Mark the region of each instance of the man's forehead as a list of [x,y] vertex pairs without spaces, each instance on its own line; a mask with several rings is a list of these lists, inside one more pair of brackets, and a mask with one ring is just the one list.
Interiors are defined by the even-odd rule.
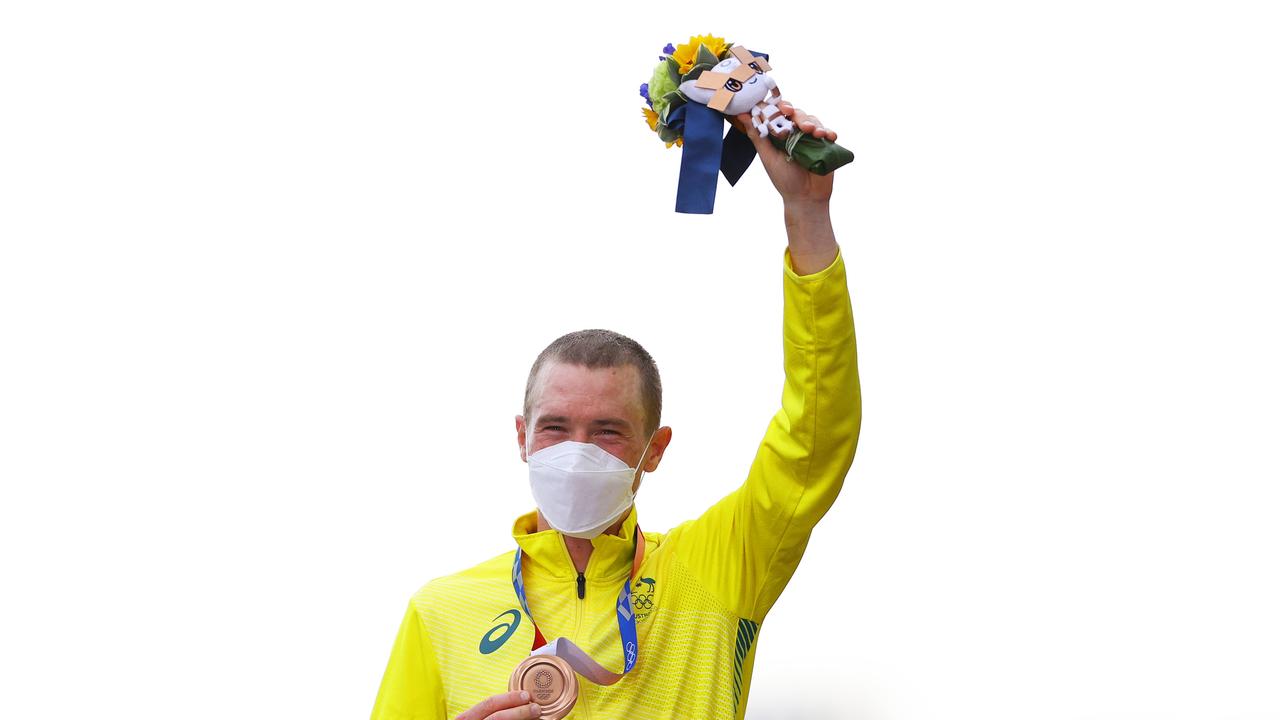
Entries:
[[549,362],[541,368],[535,382],[531,405],[535,417],[542,415],[562,415],[566,416],[595,415],[602,417],[631,418],[638,422],[643,413],[643,405],[640,395],[640,380],[638,370],[632,365],[596,368],[562,362]]

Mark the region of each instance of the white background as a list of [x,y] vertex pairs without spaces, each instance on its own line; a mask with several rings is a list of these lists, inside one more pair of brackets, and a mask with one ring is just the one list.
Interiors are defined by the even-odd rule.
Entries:
[[529,363],[551,338],[581,327],[610,327],[639,339],[660,362],[674,444],[639,498],[644,525],[659,531],[692,516],[740,482],[780,395],[781,205],[758,164],[703,217],[672,212],[679,157],[645,128],[638,93],[663,45],[707,31],[770,53],[783,95],[822,117],[859,158],[837,174],[833,213],[853,292],[865,401],[862,444],[845,488],[763,631],[748,717],[933,718],[1280,718],[1280,523],[1276,250],[1280,160],[1276,25],[1265,2],[946,2],[550,5],[258,2],[6,3],[0,20],[0,717],[367,717],[407,598],[424,582],[507,550],[511,518],[532,507],[512,428]]

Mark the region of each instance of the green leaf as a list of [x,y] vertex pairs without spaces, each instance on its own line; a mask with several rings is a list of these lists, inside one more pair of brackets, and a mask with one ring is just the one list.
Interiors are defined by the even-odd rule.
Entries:
[[714,67],[719,62],[719,58],[714,54],[704,45],[700,44],[698,50],[696,58],[696,65],[707,64]]
[[674,142],[680,136],[679,133],[663,124],[659,124],[657,127],[658,135],[663,142]]
[[680,67],[679,62],[669,57],[666,62],[667,66],[667,70],[673,82],[678,85],[681,81]]
[[689,72],[685,73],[681,78],[680,82],[695,80],[705,71],[709,70],[714,66],[713,64],[699,63],[691,68]]

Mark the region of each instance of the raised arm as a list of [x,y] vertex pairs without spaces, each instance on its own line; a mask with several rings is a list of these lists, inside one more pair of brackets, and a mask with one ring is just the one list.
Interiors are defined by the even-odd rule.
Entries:
[[[836,257],[838,249],[829,214],[829,204],[832,193],[834,173],[817,175],[803,169],[755,133],[748,132],[747,137],[751,138],[770,178],[783,200],[789,253],[794,271],[801,276],[816,273],[830,265]],[[836,132],[822,125],[816,116],[809,115],[784,101],[778,104],[782,113],[793,121],[800,130],[816,137],[833,141],[838,137]],[[735,118],[734,123],[740,129],[749,125],[749,116],[744,114]]]
[[[730,611],[747,620],[761,621],[796,570],[812,530],[837,497],[854,455],[862,415],[852,314],[843,259],[833,233],[828,208],[833,178],[813,175],[792,163],[762,139],[755,144],[782,199],[789,246],[784,259],[784,384],[781,407],[770,423],[744,483],[697,519],[671,532],[675,552]],[[834,140],[835,134],[801,112],[784,107],[802,130]]]

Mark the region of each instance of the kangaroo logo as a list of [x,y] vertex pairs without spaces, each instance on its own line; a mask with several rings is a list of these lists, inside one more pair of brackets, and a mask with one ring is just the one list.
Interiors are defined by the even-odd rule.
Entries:
[[[488,631],[480,640],[479,648],[480,654],[490,654],[501,648],[505,643],[516,631],[520,625],[521,617],[520,610],[512,609],[495,616],[494,621],[511,615],[509,622],[500,623]],[[499,632],[498,636],[494,637]]]

